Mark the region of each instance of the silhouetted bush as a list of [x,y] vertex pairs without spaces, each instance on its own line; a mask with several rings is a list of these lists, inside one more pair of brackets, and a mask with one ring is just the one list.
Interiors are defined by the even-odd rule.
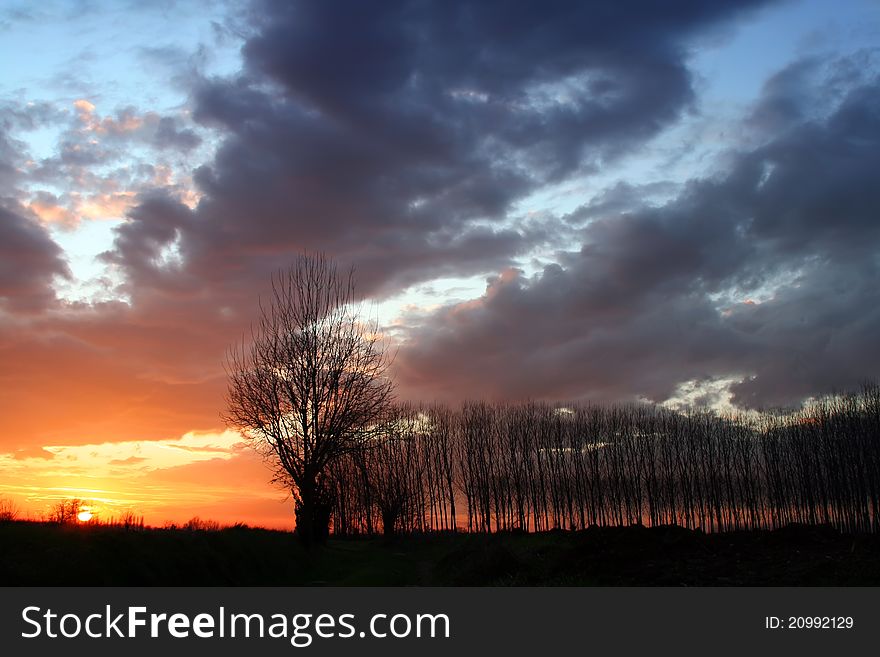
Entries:
[[221,527],[219,522],[211,520],[203,520],[197,516],[192,518],[182,525],[181,529],[188,531],[218,531]]
[[7,498],[0,498],[0,522],[7,522],[16,520],[20,513],[19,509],[14,500]]

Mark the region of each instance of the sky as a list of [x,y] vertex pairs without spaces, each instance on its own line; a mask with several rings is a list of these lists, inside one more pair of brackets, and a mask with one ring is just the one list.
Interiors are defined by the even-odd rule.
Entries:
[[322,251],[357,272],[359,294],[370,300],[396,352],[393,371],[399,399],[454,402],[464,399],[684,403],[742,410],[796,406],[811,397],[860,385],[880,372],[880,77],[880,5],[874,0],[602,2],[565,1],[211,2],[58,1],[0,3],[0,458],[0,496],[12,498],[32,518],[66,496],[87,499],[100,518],[135,512],[154,525],[200,518],[284,528],[294,525],[289,495],[269,484],[270,470],[223,421],[224,351],[247,330],[272,274],[303,251]]

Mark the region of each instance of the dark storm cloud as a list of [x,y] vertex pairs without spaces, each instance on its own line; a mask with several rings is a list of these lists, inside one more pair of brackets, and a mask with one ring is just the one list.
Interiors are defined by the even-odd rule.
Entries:
[[[236,79],[204,80],[195,93],[195,119],[227,133],[214,161],[199,170],[196,180],[204,196],[192,219],[180,228],[180,248],[188,269],[197,275],[250,272],[259,277],[303,248],[320,249],[359,266],[364,292],[388,292],[435,275],[496,271],[547,237],[543,230],[517,231],[507,224],[512,204],[545,184],[591,170],[644,142],[688,109],[694,94],[685,61],[687,39],[760,3],[643,3],[629,6],[572,2],[389,2],[267,2],[253,6],[251,36],[243,47],[245,71]],[[135,271],[141,262],[120,260]]]
[[177,287],[183,284],[183,279],[163,265],[163,255],[166,249],[175,243],[183,226],[189,221],[190,210],[170,197],[156,193],[143,199],[137,207],[130,211],[130,221],[118,227],[114,251],[102,254],[101,258],[108,263],[117,264],[123,263],[130,269],[131,277],[129,282],[132,287]]
[[0,199],[0,309],[27,312],[41,309],[55,298],[51,285],[55,276],[68,277],[69,272],[60,249],[43,227],[27,215],[26,211],[12,201]]
[[752,111],[749,122],[759,129],[775,134],[801,121],[809,108],[806,101],[809,97],[809,81],[821,65],[821,60],[816,58],[798,60],[773,75],[764,83],[761,100]]
[[621,181],[601,191],[588,203],[578,208],[574,211],[562,217],[563,222],[576,226],[582,226],[595,219],[623,214],[636,210],[645,206],[647,202],[656,197],[668,198],[675,195],[680,189],[681,185],[670,181],[664,181],[642,184],[637,184]]
[[[658,401],[668,398],[682,381],[734,378],[742,381],[732,387],[735,402],[746,406],[789,405],[809,395],[852,386],[880,372],[876,336],[880,334],[880,187],[875,183],[880,160],[880,85],[876,79],[850,90],[828,118],[788,121],[784,133],[755,150],[739,155],[725,178],[691,182],[676,199],[661,207],[614,213],[615,203],[607,205],[610,215],[590,220],[583,232],[583,248],[529,280],[512,271],[491,282],[483,299],[451,307],[422,319],[398,359],[403,380],[430,391],[428,377],[444,383],[447,396],[475,395],[614,398],[644,396]],[[810,116],[810,98],[798,98],[803,89],[794,86],[786,103],[772,84],[773,105],[799,107],[787,116]],[[626,188],[616,194],[629,202]]]
[[186,152],[200,145],[202,141],[200,137],[191,129],[181,128],[178,124],[179,122],[172,117],[160,117],[158,121],[154,138],[154,144],[160,148],[169,148]]
[[862,49],[842,59],[812,56],[796,60],[767,79],[763,85],[760,101],[756,104],[746,122],[747,126],[757,130],[758,134],[774,136],[807,120],[813,119],[834,110],[844,97],[855,87],[870,83],[871,77],[880,65],[880,49]]
[[62,251],[36,219],[17,199],[20,194],[18,187],[22,176],[21,168],[26,157],[24,144],[9,133],[20,128],[34,128],[48,115],[45,105],[24,106],[6,104],[0,118],[0,311],[30,312],[42,309],[54,299],[52,283],[55,276],[68,277],[69,273]]

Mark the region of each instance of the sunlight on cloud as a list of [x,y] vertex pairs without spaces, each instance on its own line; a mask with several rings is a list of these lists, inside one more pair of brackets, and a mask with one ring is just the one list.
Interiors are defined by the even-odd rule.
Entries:
[[163,246],[153,260],[154,265],[159,269],[174,268],[182,267],[184,261],[180,251],[181,237],[179,231],[175,231],[175,237],[170,243]]
[[81,194],[74,193],[70,195],[73,200],[75,211],[82,219],[117,219],[123,217],[136,201],[136,194],[132,191],[124,191],[115,193]]
[[683,411],[695,408],[710,410],[720,413],[731,413],[756,417],[757,413],[753,411],[748,411],[736,406],[732,402],[733,394],[730,387],[742,382],[743,378],[735,376],[700,380],[694,379],[680,383],[671,397],[660,405],[674,410]]
[[42,222],[46,224],[56,224],[71,228],[75,226],[77,222],[77,218],[74,212],[57,203],[54,203],[47,199],[40,199],[38,198],[30,202],[27,206],[39,219]]
[[791,270],[781,271],[771,275],[767,275],[753,285],[742,287],[734,287],[715,293],[707,294],[707,298],[714,304],[716,309],[722,317],[730,317],[741,305],[756,306],[775,300],[781,291],[790,288],[796,288],[800,286],[800,282],[806,270],[802,267]]
[[[235,503],[243,500],[277,500],[278,492],[268,487],[244,495],[226,470],[221,470],[225,475],[211,476],[211,472],[237,457],[249,455],[238,433],[226,430],[221,432],[189,432],[175,440],[137,441],[83,445],[58,445],[44,447],[45,457],[30,455],[17,458],[12,454],[0,454],[0,466],[5,474],[0,493],[20,500],[30,517],[40,518],[55,501],[74,498],[86,500],[98,518],[110,519],[132,510],[147,516],[148,522],[183,518],[201,506],[212,508],[222,505],[223,501]],[[188,478],[176,474],[197,467],[207,467]],[[177,508],[181,499],[185,499],[188,507],[177,517]],[[258,464],[258,477],[262,480],[262,465]]]
[[68,446],[63,445],[45,446],[44,450],[54,456],[47,458],[31,458],[17,459],[8,454],[0,456],[0,463],[7,472],[39,466],[45,476],[84,475],[106,477],[128,477],[133,470],[143,472],[175,467],[205,460],[232,458],[243,439],[237,432],[227,430],[220,433],[190,432],[175,440],[136,441]]
[[390,331],[406,323],[408,318],[415,314],[427,313],[444,306],[479,297],[486,292],[486,275],[468,277],[455,277],[436,279],[427,284],[421,284],[413,286],[380,302],[376,306],[380,326]]

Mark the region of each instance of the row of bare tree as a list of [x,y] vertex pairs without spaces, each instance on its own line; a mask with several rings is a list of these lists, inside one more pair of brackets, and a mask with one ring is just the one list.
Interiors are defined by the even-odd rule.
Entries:
[[878,531],[880,486],[879,389],[867,386],[859,395],[830,398],[794,415],[723,416],[704,411],[678,412],[658,407],[471,403],[454,410],[443,406],[406,406],[394,409],[389,355],[376,318],[367,317],[355,292],[353,270],[342,271],[326,255],[304,253],[288,269],[277,272],[250,335],[229,350],[226,421],[266,457],[275,481],[290,490],[296,506],[297,532],[307,546],[324,540],[332,527],[337,534],[458,529],[473,531],[572,529],[591,525],[674,524],[711,531],[775,527],[792,522],[831,523],[847,531]]
[[831,524],[845,531],[872,532],[880,531],[880,387],[865,387],[859,394],[828,398],[794,414],[720,415],[705,411],[682,412],[641,405],[620,406],[468,403],[460,407],[405,405],[397,409],[385,437],[334,462],[327,478],[334,534],[417,532],[460,529],[475,531],[578,529],[591,525],[672,524],[712,531],[779,527],[790,523]]

